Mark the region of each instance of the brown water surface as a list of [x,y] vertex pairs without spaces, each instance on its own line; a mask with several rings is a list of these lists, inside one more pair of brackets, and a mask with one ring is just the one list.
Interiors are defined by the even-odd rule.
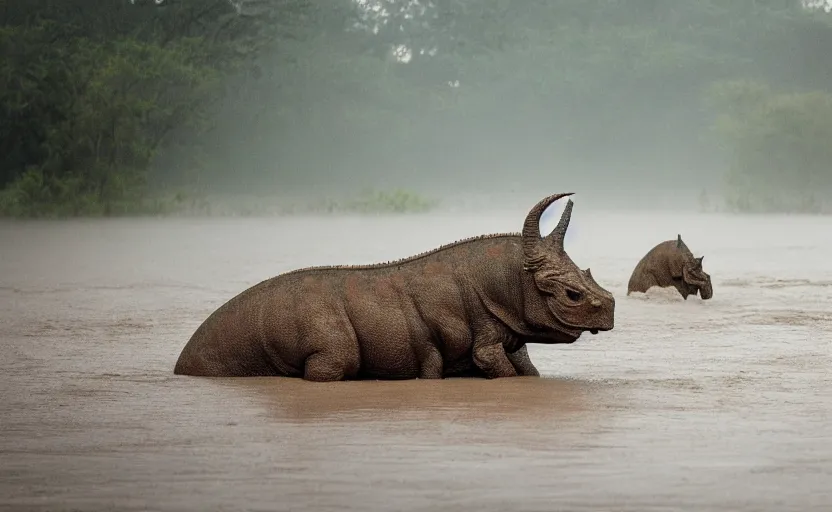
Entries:
[[[7,510],[255,510],[329,511],[410,510],[542,511],[559,510],[738,510],[803,511],[832,509],[832,231],[832,220],[821,218],[583,212],[577,204],[567,245],[572,258],[617,296],[616,329],[561,347],[534,346],[529,351],[545,378],[386,382],[312,383],[288,379],[204,379],[172,376],[174,361],[193,330],[217,306],[251,284],[295,267],[332,263],[362,263],[400,257],[473,234],[517,229],[526,211],[372,219],[340,218],[30,222],[0,224],[0,508]],[[635,263],[654,243],[674,237],[679,231],[714,278],[715,298],[705,302],[660,291],[626,298],[626,282]]]

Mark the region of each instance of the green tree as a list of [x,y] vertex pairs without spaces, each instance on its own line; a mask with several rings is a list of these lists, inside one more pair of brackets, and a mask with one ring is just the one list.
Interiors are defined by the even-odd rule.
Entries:
[[715,127],[724,142],[726,151],[730,158],[730,167],[726,177],[728,206],[741,211],[786,211],[819,212],[829,210],[830,204],[827,198],[832,189],[832,94],[820,91],[793,93],[776,93],[767,86],[755,83],[734,81],[716,85],[711,91],[713,104],[723,113],[718,116]]
[[[6,189],[2,210],[30,215],[44,213],[115,213],[143,207],[151,196],[181,188],[248,192],[252,190],[393,187],[440,181],[447,188],[485,182],[500,184],[546,180],[585,185],[687,187],[718,179],[723,154],[733,158],[732,176],[739,176],[736,162],[754,136],[717,130],[707,138],[714,113],[702,108],[702,95],[714,82],[747,79],[798,95],[808,106],[806,91],[826,91],[832,78],[826,49],[832,40],[829,17],[789,0],[684,1],[680,0],[531,0],[520,3],[503,0],[382,0],[318,2],[311,0],[179,0],[161,8],[108,0],[34,0],[3,3],[0,37],[0,185]],[[788,164],[801,156],[795,142],[777,142],[779,167],[820,169],[821,163]],[[731,123],[755,123],[752,114],[735,115]],[[733,100],[731,109],[750,99]]]

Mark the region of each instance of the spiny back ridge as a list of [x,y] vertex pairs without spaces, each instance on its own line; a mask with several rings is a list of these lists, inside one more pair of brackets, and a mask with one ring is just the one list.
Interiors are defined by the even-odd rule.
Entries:
[[455,241],[421,253],[395,260],[384,262],[369,264],[345,265],[328,265],[307,267],[293,270],[280,274],[275,277],[281,277],[310,271],[327,270],[349,270],[378,269],[387,267],[391,267],[414,261],[469,243],[484,240],[513,237],[520,237],[521,233],[496,233],[492,234],[479,235]]

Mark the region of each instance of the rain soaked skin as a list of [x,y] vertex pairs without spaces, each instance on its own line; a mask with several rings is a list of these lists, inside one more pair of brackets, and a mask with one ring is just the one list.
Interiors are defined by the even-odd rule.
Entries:
[[223,304],[198,327],[180,354],[173,373],[183,375],[225,377],[240,376],[289,376],[314,381],[366,379],[437,379],[453,376],[481,376],[492,378],[539,374],[528,356],[525,343],[570,344],[584,333],[613,330],[615,301],[613,295],[596,283],[589,270],[579,270],[562,247],[574,203],[569,199],[557,227],[546,237],[540,237],[539,219],[548,206],[571,193],[550,195],[535,205],[527,215],[521,233],[494,234],[465,239],[398,261],[371,265],[316,267],[292,271],[256,284]]
[[714,295],[710,275],[704,272],[702,264],[704,257],[695,258],[690,250],[682,240],[681,235],[677,235],[677,240],[668,240],[660,243],[650,250],[637,264],[629,280],[627,296],[634,292],[645,293],[649,288],[656,286],[665,288],[674,287],[686,301],[689,296],[699,294],[702,300],[708,300]]

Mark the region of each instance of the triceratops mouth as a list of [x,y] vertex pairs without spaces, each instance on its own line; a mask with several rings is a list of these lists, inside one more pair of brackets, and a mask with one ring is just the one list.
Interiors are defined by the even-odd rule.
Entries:
[[599,325],[595,322],[589,323],[588,325],[574,324],[568,322],[559,317],[555,307],[549,306],[549,312],[555,322],[557,330],[563,333],[576,338],[580,337],[585,332],[589,332],[594,335],[595,335],[602,331],[607,331],[612,329],[612,326]]
[[[549,342],[560,343],[572,343],[578,339],[584,331],[570,328],[564,325],[558,325],[553,329],[550,327],[546,328],[542,328],[535,333],[535,337],[539,336],[543,339],[549,339]],[[553,331],[556,335],[552,337]]]
[[610,328],[594,326],[586,326],[569,324],[559,319],[558,320],[559,325],[558,329],[565,333],[578,337],[584,332],[589,332],[594,335],[598,334],[601,331],[605,331],[610,330]]
[[568,338],[573,342],[580,338],[581,336],[587,329],[581,328],[577,328],[567,325],[562,324],[557,326],[556,330]]

